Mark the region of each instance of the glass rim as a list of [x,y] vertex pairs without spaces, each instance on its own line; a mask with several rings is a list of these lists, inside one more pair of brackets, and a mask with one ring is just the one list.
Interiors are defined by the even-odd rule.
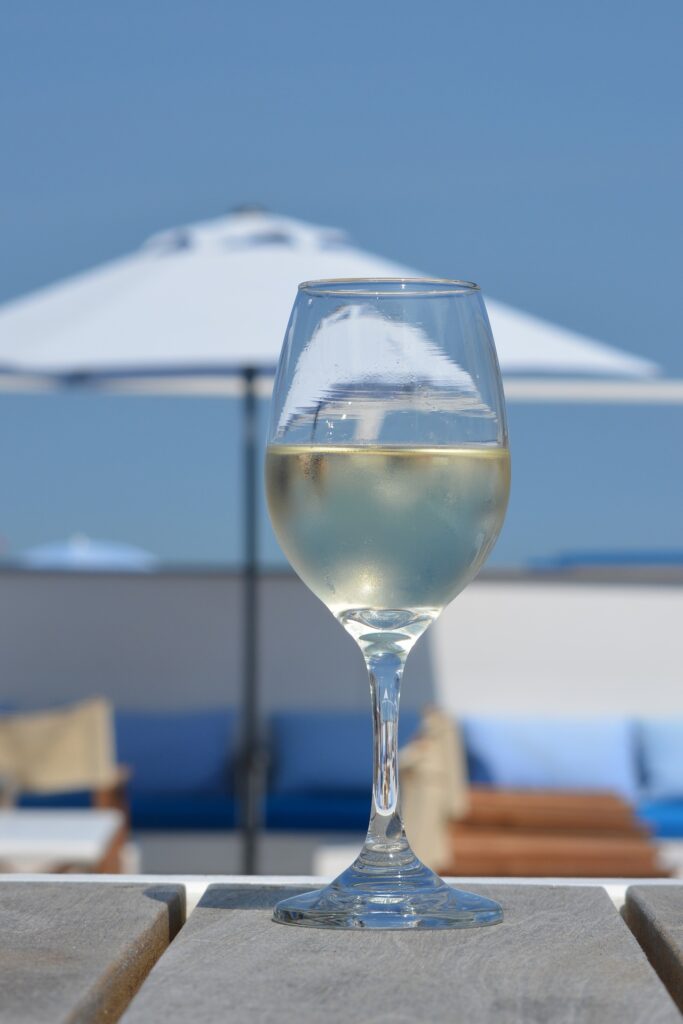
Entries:
[[298,291],[318,296],[393,297],[437,297],[480,293],[480,285],[470,281],[458,279],[394,277],[382,277],[352,278],[337,278],[303,281],[298,286]]

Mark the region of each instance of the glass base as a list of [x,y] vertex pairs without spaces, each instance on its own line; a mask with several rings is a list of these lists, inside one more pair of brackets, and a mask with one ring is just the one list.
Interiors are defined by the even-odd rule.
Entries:
[[378,859],[364,850],[354,864],[325,888],[291,897],[277,903],[272,920],[283,924],[322,928],[424,929],[469,928],[498,924],[503,920],[503,911],[498,903],[488,898],[451,887],[417,859],[411,851],[403,851],[398,863],[378,863]]

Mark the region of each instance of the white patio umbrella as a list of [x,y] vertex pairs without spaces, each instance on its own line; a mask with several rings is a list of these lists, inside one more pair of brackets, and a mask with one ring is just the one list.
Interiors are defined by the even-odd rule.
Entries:
[[[156,234],[139,251],[0,306],[0,372],[55,375],[150,374],[241,372],[245,366],[271,371],[275,366],[297,284],[309,278],[425,276],[418,271],[352,247],[343,232],[253,210]],[[642,377],[657,373],[655,364],[514,309],[490,298],[486,301],[504,374]]]
[[[245,211],[215,220],[172,229],[154,236],[137,252],[0,306],[0,386],[7,388],[44,386],[117,384],[145,390],[194,389],[189,378],[223,382],[231,376],[238,381],[237,393],[244,395],[245,479],[244,699],[245,871],[253,871],[258,820],[259,775],[264,771],[258,744],[256,537],[256,379],[273,371],[298,282],[311,278],[424,276],[415,270],[353,248],[343,232],[257,211]],[[488,308],[504,375],[543,375],[558,378],[568,374],[597,377],[640,378],[657,373],[655,364],[487,299]]]

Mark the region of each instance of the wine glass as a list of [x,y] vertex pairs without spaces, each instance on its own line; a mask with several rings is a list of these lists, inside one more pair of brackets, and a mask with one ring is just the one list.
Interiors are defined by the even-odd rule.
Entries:
[[458,280],[344,279],[301,283],[286,332],[275,381],[266,457],[266,486],[270,516],[281,547],[301,579],[318,596],[359,645],[369,672],[374,734],[374,776],[369,827],[364,846],[354,863],[326,888],[285,899],[275,907],[275,921],[321,927],[420,928],[472,927],[502,921],[502,910],[496,901],[449,887],[412,853],[400,818],[398,780],[398,723],[400,683],[407,655],[419,637],[475,575],[491,550],[503,523],[509,491],[509,456],[501,375],[484,303],[478,285]]

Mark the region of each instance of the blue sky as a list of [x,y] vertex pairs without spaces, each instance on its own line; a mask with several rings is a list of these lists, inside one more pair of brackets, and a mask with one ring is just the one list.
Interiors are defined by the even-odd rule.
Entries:
[[[680,125],[682,9],[679,0],[652,3],[457,3],[233,4],[206,0],[93,4],[83,0],[3,4],[0,14],[0,301],[130,250],[158,228],[222,213],[245,200],[317,222],[344,226],[358,244],[435,274],[473,278],[495,297],[659,361],[670,375],[683,376],[680,297],[681,179],[683,147]],[[4,396],[0,400],[4,439],[0,467],[7,488],[0,528],[7,553],[78,530],[141,544],[172,560],[233,560],[238,550],[235,411],[216,403]],[[519,408],[510,411],[517,488],[496,558],[513,563],[571,546],[682,547],[680,486],[681,408],[624,410]],[[557,438],[554,452],[538,450],[547,437]],[[591,504],[581,488],[591,479]]]

